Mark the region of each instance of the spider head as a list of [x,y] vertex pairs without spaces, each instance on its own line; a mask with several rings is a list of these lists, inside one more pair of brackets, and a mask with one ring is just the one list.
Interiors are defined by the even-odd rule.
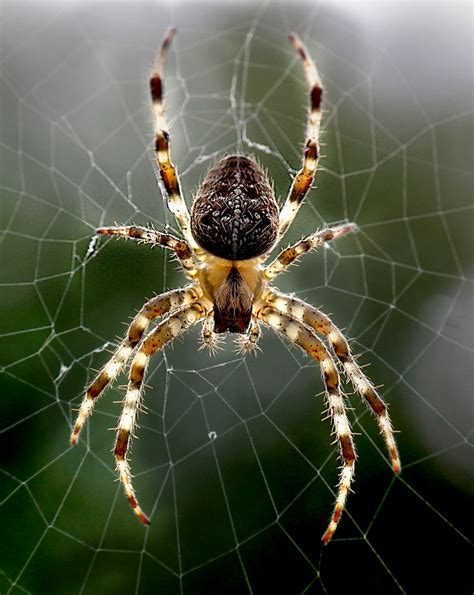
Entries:
[[212,255],[232,261],[255,258],[268,252],[276,242],[279,224],[279,212],[272,187],[264,170],[252,159],[238,155],[231,155],[220,160],[208,173],[198,190],[193,205],[191,217],[191,229],[196,242]]

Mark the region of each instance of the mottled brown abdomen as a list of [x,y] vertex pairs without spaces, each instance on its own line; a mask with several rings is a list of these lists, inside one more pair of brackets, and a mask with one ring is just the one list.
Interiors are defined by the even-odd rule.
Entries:
[[213,255],[230,260],[245,260],[262,255],[271,249],[277,239],[279,220],[279,211],[272,187],[263,169],[252,159],[238,155],[231,155],[222,159],[210,170],[197,192],[191,213],[191,228],[193,236],[199,245]]

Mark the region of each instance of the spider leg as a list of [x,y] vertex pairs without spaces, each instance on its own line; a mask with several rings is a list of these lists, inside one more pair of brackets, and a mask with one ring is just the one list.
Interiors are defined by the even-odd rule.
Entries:
[[253,353],[256,355],[259,349],[258,342],[261,336],[261,332],[260,325],[258,319],[254,316],[252,316],[250,326],[248,332],[245,334],[237,335],[235,342],[237,346],[238,353],[244,355],[248,353]]
[[129,381],[117,430],[117,436],[114,451],[118,475],[124,487],[125,493],[135,513],[141,522],[148,525],[150,521],[139,506],[133,485],[130,465],[126,457],[130,443],[130,439],[133,434],[141,401],[143,381],[146,369],[152,356],[184,331],[207,315],[209,308],[202,302],[197,301],[183,308],[160,323],[143,341],[132,361],[130,369]]
[[145,227],[132,225],[133,226],[124,226],[102,227],[97,229],[96,233],[100,235],[113,235],[127,239],[129,238],[154,245],[159,245],[173,250],[176,254],[182,267],[190,278],[194,278],[197,273],[197,267],[191,250],[187,242],[176,237],[168,233],[158,231],[154,229]]
[[384,438],[389,454],[394,472],[399,474],[401,470],[401,463],[386,403],[379,395],[372,383],[363,372],[353,356],[348,342],[342,333],[326,314],[299,299],[285,295],[271,288],[265,296],[266,302],[279,311],[287,314],[293,318],[302,322],[321,334],[326,336],[343,367],[346,375],[354,387],[356,391],[364,400],[376,417],[380,431]]
[[294,219],[304,199],[314,180],[319,160],[319,149],[318,142],[320,131],[322,97],[323,93],[322,84],[315,66],[307,50],[297,35],[292,35],[288,38],[302,59],[307,83],[309,88],[310,105],[302,167],[294,179],[287,198],[280,213],[279,237],[283,237]]
[[164,39],[154,65],[150,80],[150,87],[155,127],[155,145],[156,157],[162,181],[166,191],[168,207],[176,219],[185,239],[193,251],[200,253],[201,249],[197,245],[191,233],[189,213],[181,191],[179,178],[175,167],[170,159],[169,135],[169,128],[166,120],[163,99],[164,81],[164,64],[168,49],[176,32],[176,29],[170,29]]
[[96,400],[102,393],[109,383],[114,380],[126,364],[134,349],[142,338],[151,321],[163,315],[172,310],[195,302],[202,294],[196,286],[191,285],[162,294],[148,301],[134,318],[128,329],[126,337],[120,344],[112,357],[102,369],[87,389],[78,412],[70,439],[71,445],[76,445],[81,431],[88,418],[92,413]]
[[322,230],[314,233],[291,246],[281,251],[279,255],[265,268],[264,275],[268,280],[272,280],[282,272],[286,270],[295,260],[304,254],[328,242],[343,236],[349,233],[355,232],[357,228],[356,224],[352,223],[347,223],[335,227]]
[[329,525],[322,538],[324,544],[328,543],[336,529],[345,506],[351,483],[354,475],[356,454],[349,421],[346,412],[343,395],[341,391],[339,375],[334,361],[330,353],[313,331],[295,318],[288,314],[284,314],[269,304],[256,311],[258,318],[275,330],[281,333],[294,343],[300,347],[311,357],[319,362],[326,391],[326,400],[338,443],[343,464],[341,469],[337,495],[334,510]]

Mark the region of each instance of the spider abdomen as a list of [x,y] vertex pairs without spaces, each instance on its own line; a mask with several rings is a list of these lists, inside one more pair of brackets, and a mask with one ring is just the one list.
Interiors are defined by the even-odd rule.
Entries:
[[231,155],[222,159],[210,170],[197,192],[191,213],[191,228],[193,236],[200,246],[215,256],[230,260],[246,260],[263,255],[273,246],[277,238],[279,222],[279,212],[272,187],[264,171],[253,159],[238,155]]

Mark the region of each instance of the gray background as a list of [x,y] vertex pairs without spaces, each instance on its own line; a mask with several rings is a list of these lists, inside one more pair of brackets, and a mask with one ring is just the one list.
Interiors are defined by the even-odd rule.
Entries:
[[[472,58],[471,5],[459,3],[309,4],[87,3],[16,3],[1,4],[0,285],[0,375],[2,402],[2,593],[149,593],[340,593],[347,588],[372,593],[472,593],[467,520],[473,469],[469,449],[472,423]],[[174,225],[156,186],[147,82],[152,57],[171,23],[180,28],[167,64],[167,113],[172,126],[172,153],[188,198],[218,156],[238,150],[255,155],[268,169],[282,199],[300,162],[307,99],[301,65],[287,41],[289,31],[299,32],[317,63],[326,88],[322,171],[288,238],[294,240],[325,224],[354,219],[361,231],[307,257],[278,281],[279,287],[325,309],[346,332],[391,408],[404,467],[401,478],[393,478],[375,422],[355,396],[351,398],[359,457],[354,490],[334,541],[324,549],[319,542],[330,515],[339,462],[323,412],[320,375],[314,363],[267,331],[258,358],[236,356],[230,338],[215,360],[199,350],[197,329],[156,358],[151,367],[138,440],[132,450],[138,496],[154,522],[148,531],[136,522],[115,479],[111,446],[125,377],[101,400],[78,448],[68,448],[71,421],[86,384],[145,297],[183,284],[183,277],[165,253],[121,241],[90,244],[95,227],[115,221]]]

